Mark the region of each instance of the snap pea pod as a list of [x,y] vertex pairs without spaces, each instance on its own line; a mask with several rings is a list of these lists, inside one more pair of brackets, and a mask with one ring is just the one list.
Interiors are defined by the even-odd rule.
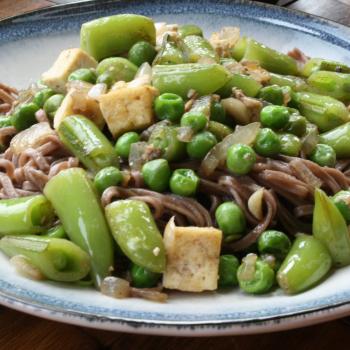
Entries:
[[320,143],[326,144],[332,147],[335,151],[338,158],[346,158],[350,157],[350,121],[334,129],[324,133],[319,136]]
[[117,153],[112,145],[106,137],[90,119],[80,115],[75,115],[64,119],[60,124],[58,130],[58,134],[62,142],[87,168],[93,172],[96,172],[108,166],[119,166]]
[[297,91],[305,91],[309,88],[305,80],[299,77],[288,75],[283,75],[274,73],[270,73],[270,76],[269,85],[288,86],[292,88],[292,90]]
[[5,236],[0,241],[0,250],[10,257],[21,255],[25,257],[29,263],[36,267],[47,278],[54,281],[71,282],[77,281],[85,277],[90,272],[90,259],[87,253],[72,242],[66,239],[52,238],[40,236]]
[[0,201],[0,235],[21,235],[43,233],[53,221],[55,215],[54,210],[49,201],[42,195],[34,195],[32,196],[8,199],[4,199]]
[[233,88],[237,88],[243,91],[244,94],[250,97],[255,97],[258,93],[262,86],[261,84],[250,76],[238,73],[233,73],[229,78],[225,85],[215,92],[223,98],[231,97]]
[[301,71],[301,75],[308,77],[313,73],[317,71],[329,71],[343,73],[350,73],[350,67],[340,62],[318,58],[312,58],[306,62]]
[[183,49],[185,57],[187,62],[195,63],[204,59],[211,60],[214,62],[219,62],[219,57],[214,49],[211,45],[208,40],[207,40],[201,36],[195,35],[187,35],[183,40]]
[[181,38],[185,38],[187,36],[192,35],[203,36],[203,33],[201,28],[196,25],[191,24],[187,24],[179,27],[178,32]]
[[298,234],[287,256],[280,267],[277,274],[277,280],[280,287],[288,294],[295,294],[306,290],[316,285],[319,281],[323,279],[330,269],[332,264],[332,259],[326,247],[321,242],[311,235],[302,234]]
[[185,59],[184,55],[182,51],[178,46],[178,42],[173,38],[169,35],[166,35],[163,40],[162,46],[160,50],[155,58],[153,62],[154,65],[167,65],[180,64],[185,63]]
[[207,130],[213,134],[216,138],[219,142],[220,141],[232,133],[233,133],[233,129],[232,129],[228,126],[218,122],[214,121],[209,121],[208,124]]
[[350,101],[350,74],[346,74],[342,73],[325,71],[316,71],[310,75],[307,81],[309,85],[309,91],[310,91],[324,95],[330,96],[339,100],[344,101]]
[[200,95],[208,95],[215,92],[225,84],[229,77],[229,75],[225,68],[218,64],[207,64],[193,63],[191,64],[165,65],[157,65],[153,67],[153,86],[157,88],[162,93],[169,92],[177,94],[185,98],[191,89],[195,90]]
[[56,226],[55,226],[46,231],[43,235],[44,236],[52,238],[67,238],[67,235],[62,225],[58,225]]
[[292,100],[290,104],[292,107],[296,107],[300,111],[301,115],[305,116],[309,121],[317,126],[321,132],[327,131],[333,129],[342,124],[346,123],[350,120],[349,111],[343,103],[331,97],[308,92],[296,92],[292,94]]
[[346,222],[342,215],[332,200],[320,189],[315,189],[315,205],[313,215],[313,235],[327,247],[335,266],[344,266],[350,264],[350,238]]
[[106,216],[108,222],[113,236],[119,246],[124,253],[132,262],[153,272],[163,272],[165,268],[165,252],[162,237],[156,225],[150,210],[146,203],[138,200],[119,200],[106,206],[105,210]]
[[244,36],[242,36],[234,46],[231,51],[231,57],[238,61],[242,60],[246,50],[248,38]]
[[104,58],[120,55],[127,52],[137,41],[145,41],[150,42],[153,46],[155,43],[155,27],[153,21],[149,18],[144,16],[132,14],[121,14],[108,17],[101,18],[84,23],[81,27],[80,36],[80,40],[81,48],[94,57],[98,61]]
[[44,193],[51,202],[61,222],[64,229],[71,241],[72,241],[88,253],[91,259],[91,273],[95,284],[98,288],[104,278],[110,274],[110,270],[113,266],[113,242],[97,195],[91,182],[88,178],[86,172],[80,168],[73,168],[62,171],[48,181],[44,189]]
[[263,68],[274,73],[289,75],[298,75],[298,69],[296,61],[291,57],[268,47],[250,38],[247,39],[246,48],[242,60],[253,61],[257,61],[260,65]]

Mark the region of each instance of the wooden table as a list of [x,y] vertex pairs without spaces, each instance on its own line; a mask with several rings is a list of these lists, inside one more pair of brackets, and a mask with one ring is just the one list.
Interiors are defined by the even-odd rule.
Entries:
[[[303,350],[313,350],[346,349],[350,348],[350,323],[345,320],[340,320],[297,330],[251,336],[216,338],[188,338],[162,337],[138,335],[100,331],[58,323],[30,316],[6,308],[0,307],[0,349],[23,350],[32,349],[39,350],[43,349],[58,350],[82,349],[86,350],[95,349],[140,349],[145,350],[159,348],[168,350],[173,349],[191,350],[202,349],[214,349],[248,350],[257,349],[262,350],[280,348],[284,350],[292,349]],[[288,7],[328,18],[350,26],[350,0],[299,0],[294,2]],[[66,0],[0,0],[0,18],[60,3],[70,2]]]

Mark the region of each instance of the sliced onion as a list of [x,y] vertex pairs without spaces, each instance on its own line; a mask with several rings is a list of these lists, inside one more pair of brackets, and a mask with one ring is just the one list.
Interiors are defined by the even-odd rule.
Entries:
[[256,122],[243,126],[237,126],[234,132],[226,137],[209,151],[206,156],[203,160],[200,166],[200,171],[204,176],[208,176],[212,174],[218,166],[223,164],[226,158],[227,154],[228,148],[234,144],[240,143],[250,145],[254,142],[259,131],[260,127],[260,123]]
[[121,278],[110,276],[105,278],[102,282],[101,287],[101,293],[108,296],[115,298],[127,298],[129,297],[131,292],[130,287],[130,283],[126,280]]
[[224,108],[227,115],[237,123],[243,125],[249,124],[251,120],[251,114],[247,106],[241,101],[235,98],[231,97],[224,99],[221,102]]
[[185,127],[179,127],[177,130],[177,137],[179,141],[184,142],[189,142],[191,141],[193,136],[194,136],[194,132],[192,128],[187,126],[183,126]]
[[55,130],[51,129],[50,124],[46,122],[41,122],[43,123],[38,123],[33,125],[29,128],[22,131],[12,138],[10,143],[10,147],[13,153],[17,155],[29,148],[36,148],[43,144],[47,138],[47,137],[51,135],[55,135]]
[[95,85],[88,91],[88,97],[93,99],[98,100],[98,99],[101,95],[106,93],[107,91],[107,85],[103,83],[99,83]]
[[129,156],[128,160],[130,168],[133,170],[141,170],[143,164],[147,161],[144,156],[146,154],[146,150],[148,145],[146,142],[136,142],[131,145],[130,150]]
[[17,256],[13,256],[10,260],[10,264],[12,264],[15,268],[18,273],[23,276],[34,280],[42,280],[46,278],[44,276],[38,268],[31,263],[27,257],[20,255],[15,255]]
[[318,130],[316,126],[311,124],[309,126],[308,124],[308,129],[306,135],[301,139],[302,145],[302,151],[306,156],[310,154],[313,151],[317,144],[319,140]]
[[251,195],[248,200],[248,207],[250,211],[254,216],[256,219],[261,220],[263,219],[263,202],[264,192],[264,188],[260,188]]
[[149,64],[148,62],[144,62],[139,68],[135,76],[135,80],[136,79],[143,76],[148,76],[152,77],[152,68]]
[[131,296],[145,299],[158,302],[166,302],[168,298],[168,295],[157,290],[152,289],[140,288],[131,288]]
[[254,278],[255,270],[255,266],[257,259],[258,258],[256,254],[251,253],[242,259],[243,265],[242,263],[242,268],[239,275],[240,280],[245,281],[249,281],[253,279]]

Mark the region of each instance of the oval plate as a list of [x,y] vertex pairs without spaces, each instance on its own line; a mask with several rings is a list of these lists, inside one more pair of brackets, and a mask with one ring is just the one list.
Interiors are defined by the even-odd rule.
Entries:
[[[5,256],[0,255],[0,303],[15,309],[48,319],[101,329],[150,334],[188,336],[243,334],[273,331],[304,326],[344,316],[350,314],[350,267],[338,270],[318,287],[297,296],[286,296],[279,289],[265,296],[249,296],[237,291],[197,294],[171,293],[168,303],[160,304],[138,299],[116,300],[105,296],[91,289],[56,283],[31,281],[16,274]],[[298,47],[310,56],[330,58],[350,63],[350,29],[326,20],[281,8],[242,1],[173,1],[165,4],[161,1],[98,1],[59,6],[0,21],[0,77],[3,82],[19,87],[26,87],[29,83],[37,80],[42,72],[48,68],[62,49],[79,45],[79,28],[83,22],[103,16],[120,13],[139,13],[153,17],[157,21],[165,21],[169,23],[195,23],[203,27],[207,34],[223,26],[232,25],[241,27],[241,32],[282,51]]]

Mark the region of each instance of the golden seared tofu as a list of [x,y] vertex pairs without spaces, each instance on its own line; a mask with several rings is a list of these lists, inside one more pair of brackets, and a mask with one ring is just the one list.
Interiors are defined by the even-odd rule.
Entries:
[[43,83],[55,91],[61,93],[66,93],[66,83],[69,75],[74,71],[81,68],[97,68],[97,62],[94,58],[90,56],[84,51],[79,48],[71,48],[61,52],[51,68],[47,71],[42,74],[42,79]]
[[190,292],[199,292],[207,290],[216,290],[218,283],[218,276],[219,260],[222,237],[222,231],[212,227],[177,227],[174,222],[174,218],[171,218],[166,226],[164,234],[164,243],[166,251],[166,269],[163,275],[163,286],[169,289],[173,289]]
[[131,87],[129,86],[119,88],[110,92],[99,97],[101,111],[110,131],[115,138],[124,132],[142,129],[147,127],[154,123],[153,100],[158,94],[158,90],[149,85]]
[[105,124],[104,118],[103,118],[98,101],[92,98],[88,94],[89,90],[93,85],[86,83],[81,83],[75,88],[71,88],[67,94],[64,98],[60,106],[56,112],[54,118],[54,128],[57,129],[62,121],[67,117],[73,115],[80,114],[90,119],[101,129]]

